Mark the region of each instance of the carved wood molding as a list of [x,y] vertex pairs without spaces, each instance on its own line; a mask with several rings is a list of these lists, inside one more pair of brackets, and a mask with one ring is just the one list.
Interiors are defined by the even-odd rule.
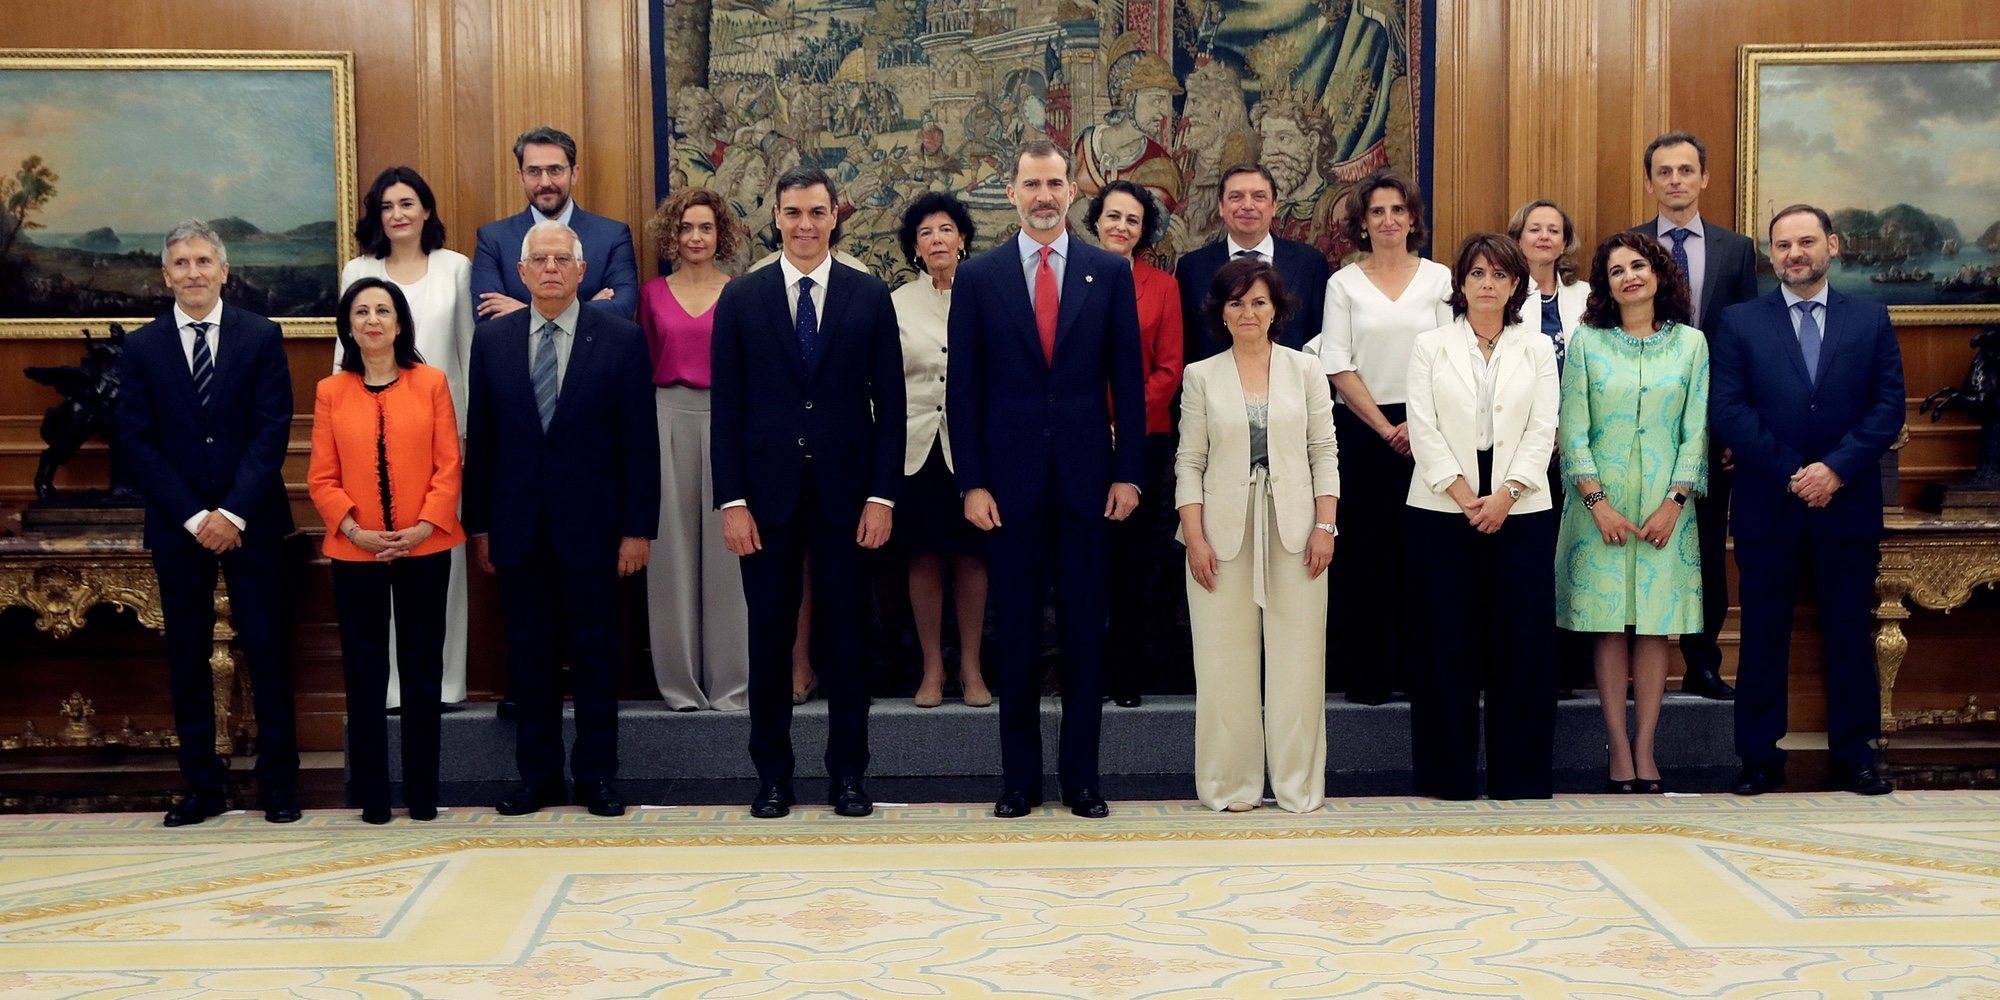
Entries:
[[[1643,152],[1654,137],[1670,129],[1670,0],[1629,0],[1633,8],[1630,56],[1634,62],[1634,84],[1630,89],[1632,132],[1632,144],[1626,157],[1635,172],[1643,172]],[[1634,220],[1647,219],[1659,213],[1657,206],[1642,184],[1635,184],[1630,189],[1627,217]]]
[[1595,0],[1513,0],[1507,7],[1509,108],[1514,111],[1508,124],[1507,211],[1536,198],[1551,198],[1575,211],[1597,203],[1598,114],[1597,23]]
[[[520,132],[537,125],[549,125],[575,135],[583,131],[585,101],[583,0],[493,0],[494,85],[494,130],[504,149],[499,152],[505,159],[503,177],[513,172],[512,142]],[[512,214],[521,210],[522,195],[518,185],[494,183],[491,193],[491,219]]]

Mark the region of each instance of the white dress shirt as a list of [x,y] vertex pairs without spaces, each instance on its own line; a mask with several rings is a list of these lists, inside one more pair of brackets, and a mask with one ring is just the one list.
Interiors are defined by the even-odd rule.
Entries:
[[1276,243],[1274,235],[1268,231],[1262,240],[1254,246],[1244,247],[1237,243],[1233,234],[1228,235],[1225,240],[1228,260],[1237,260],[1240,252],[1246,250],[1254,251],[1263,262],[1275,264],[1275,251]]
[[1486,451],[1493,448],[1494,379],[1499,359],[1497,348],[1490,357],[1484,355],[1479,345],[1479,336],[1467,325],[1465,329],[1465,348],[1469,353],[1475,385],[1475,450]]
[[[173,312],[183,352],[192,378],[194,362],[194,333],[191,324],[202,321],[210,324],[205,333],[204,339],[211,357],[212,369],[219,370],[219,358],[218,350],[222,310],[222,304],[219,299],[207,316],[198,318],[190,316],[176,303]],[[197,534],[202,523],[211,511],[203,509],[182,523],[189,534]],[[240,531],[246,530],[247,525],[243,518],[223,508],[216,508],[214,512],[219,513]]]

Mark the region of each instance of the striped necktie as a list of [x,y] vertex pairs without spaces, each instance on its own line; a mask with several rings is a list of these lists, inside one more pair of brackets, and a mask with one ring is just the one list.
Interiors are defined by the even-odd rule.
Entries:
[[188,324],[194,335],[192,357],[192,375],[194,388],[200,407],[205,414],[209,411],[212,398],[211,394],[214,372],[212,354],[205,335],[213,324],[206,322],[193,322]]
[[543,326],[531,369],[531,380],[542,427],[546,433],[556,412],[559,390],[557,371],[556,338],[561,329],[554,321],[548,321]]

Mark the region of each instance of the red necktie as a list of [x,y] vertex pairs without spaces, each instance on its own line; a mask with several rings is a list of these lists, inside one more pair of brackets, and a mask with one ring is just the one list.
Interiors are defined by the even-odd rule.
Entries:
[[1059,303],[1057,281],[1049,261],[1053,248],[1043,247],[1040,251],[1041,258],[1035,276],[1034,300],[1037,328],[1046,363],[1052,364],[1059,311]]

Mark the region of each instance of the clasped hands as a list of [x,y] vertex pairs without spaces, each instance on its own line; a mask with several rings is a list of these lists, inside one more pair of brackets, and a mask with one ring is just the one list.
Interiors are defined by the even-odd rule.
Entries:
[[1670,500],[1663,500],[1660,506],[1648,517],[1643,525],[1635,524],[1619,512],[1606,500],[1601,500],[1589,511],[1605,543],[1623,547],[1628,536],[1636,535],[1640,540],[1662,550],[1672,538],[1677,521],[1683,509],[1681,505]]
[[1814,462],[1803,467],[1791,476],[1788,485],[1789,491],[1800,498],[1810,507],[1818,508],[1825,507],[1830,501],[1833,495],[1843,484],[1839,476],[1823,462]]
[[357,527],[348,534],[349,539],[358,547],[374,556],[377,561],[390,561],[407,555],[431,536],[435,527],[427,521],[419,521],[417,525],[407,529],[391,531],[377,531]]

